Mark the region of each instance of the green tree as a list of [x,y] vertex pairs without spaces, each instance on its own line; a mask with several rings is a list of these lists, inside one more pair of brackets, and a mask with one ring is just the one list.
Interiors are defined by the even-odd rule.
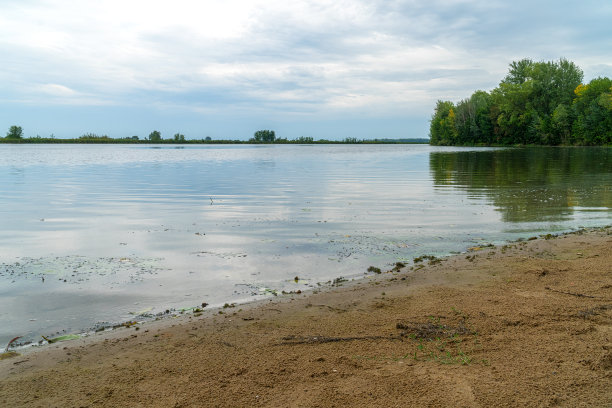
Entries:
[[509,64],[509,71],[505,78],[502,81],[502,83],[507,83],[517,85],[521,84],[528,81],[531,77],[531,72],[535,63],[530,59],[524,59],[519,61],[514,61]]
[[530,102],[533,109],[537,114],[539,121],[536,130],[540,140],[536,139],[536,143],[551,145],[559,144],[563,135],[553,123],[553,114],[561,104],[569,109],[572,103],[574,96],[574,89],[582,82],[583,74],[581,70],[573,63],[565,59],[561,59],[557,62],[539,62],[534,64],[532,69],[531,76],[533,80],[532,94],[530,98]]
[[162,139],[161,134],[159,131],[155,130],[151,132],[148,137],[149,141],[153,142],[154,143],[160,143]]
[[23,133],[23,129],[19,126],[14,125],[10,127],[8,133],[7,131],[6,138],[9,139],[22,139]]
[[455,108],[455,126],[457,133],[457,144],[483,144],[491,143],[492,124],[490,119],[491,101],[491,97],[486,91],[476,91],[470,98],[460,101]]
[[449,101],[444,101],[438,100],[435,110],[430,123],[430,143],[434,145],[452,145],[457,143],[457,137],[458,133],[455,124],[455,107],[453,103]]
[[547,145],[572,144],[595,145],[612,143],[612,81],[607,78],[596,78],[586,85],[582,85],[583,71],[572,62],[562,58],[557,61],[537,62],[527,59],[511,62],[508,73],[496,88],[490,92],[477,91],[470,98],[459,101],[456,106],[450,101],[438,101],[430,125],[430,143],[443,145],[484,144],[528,144]]
[[176,133],[173,138],[174,142],[182,143],[185,142],[185,136],[183,135],[184,134]]
[[297,143],[308,144],[312,144],[314,141],[315,140],[311,137],[307,137],[301,136],[295,139],[296,144]]
[[559,104],[552,114],[552,118],[551,123],[552,123],[553,133],[554,137],[553,144],[562,144],[566,145],[569,143],[571,131],[572,121],[573,117],[571,108],[568,107],[564,104]]
[[[500,101],[500,116],[498,122],[501,136],[512,143],[559,144],[566,136],[564,126],[559,122],[565,109],[566,113],[571,105],[573,97],[573,90],[582,82],[583,72],[574,63],[562,58],[557,62],[537,62],[527,59],[511,63],[508,74],[496,89],[497,93],[503,95]],[[557,110],[557,118],[553,117]],[[558,106],[565,105],[564,109]],[[572,120],[568,117],[563,120]]]
[[537,132],[533,124],[538,124],[538,118],[537,113],[533,108],[530,101],[533,87],[533,82],[530,80],[520,84],[508,82],[502,82],[499,87],[492,91],[492,96],[497,109],[496,126],[495,130],[496,136],[495,142],[501,144],[514,144],[518,143],[523,144],[536,143]]
[[251,140],[257,143],[272,143],[276,140],[276,136],[274,130],[259,130],[254,133],[254,138],[252,139]]
[[577,144],[589,145],[612,144],[612,80],[608,78],[597,78],[592,80],[586,85],[579,85],[575,90],[576,97],[573,104],[574,113],[576,116],[572,129],[572,143]]

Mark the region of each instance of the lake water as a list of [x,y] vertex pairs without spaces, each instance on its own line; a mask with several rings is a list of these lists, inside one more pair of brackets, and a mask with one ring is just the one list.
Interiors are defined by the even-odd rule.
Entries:
[[527,149],[445,148],[422,145],[159,146],[135,145],[0,145],[0,345],[17,335],[36,341],[43,335],[84,330],[145,316],[207,303],[213,306],[247,301],[285,291],[305,290],[334,279],[363,277],[369,265],[390,269],[396,261],[409,262],[419,254],[446,255],[473,246],[612,223],[612,148],[539,148]]

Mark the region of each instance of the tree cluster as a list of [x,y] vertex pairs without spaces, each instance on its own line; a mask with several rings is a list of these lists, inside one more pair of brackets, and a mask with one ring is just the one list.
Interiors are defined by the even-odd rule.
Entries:
[[430,144],[435,145],[529,145],[601,145],[612,144],[612,80],[606,77],[593,79],[587,84],[583,84],[583,71],[572,62],[565,59],[549,62],[535,62],[529,59],[511,62],[508,74],[492,92],[476,91],[471,97],[455,103],[448,101],[438,101],[430,125]]
[[6,135],[6,138],[15,140],[18,139],[22,139],[23,133],[23,129],[19,126],[14,125],[9,128],[9,130]]
[[257,143],[274,143],[276,139],[276,136],[274,130],[259,130],[254,133],[254,137],[251,140],[252,142]]

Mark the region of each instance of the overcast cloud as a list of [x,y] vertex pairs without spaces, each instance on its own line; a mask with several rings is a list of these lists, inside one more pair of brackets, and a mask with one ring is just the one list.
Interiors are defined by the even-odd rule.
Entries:
[[256,129],[272,128],[282,137],[310,136],[317,138],[427,137],[428,121],[437,99],[460,100],[478,89],[491,90],[499,83],[511,61],[526,57],[538,60],[569,58],[585,71],[585,81],[597,76],[612,76],[612,4],[608,1],[401,1],[353,0],[316,1],[236,0],[175,1],[107,0],[103,1],[23,0],[0,2],[0,132],[14,124],[23,126],[26,135],[77,137],[87,131],[117,137],[137,135],[145,138],[152,129],[159,129],[166,138],[179,131],[191,139],[204,137],[248,139]]

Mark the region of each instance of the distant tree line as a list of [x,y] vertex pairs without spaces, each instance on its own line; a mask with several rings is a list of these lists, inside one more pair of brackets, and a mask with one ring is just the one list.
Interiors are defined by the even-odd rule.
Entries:
[[147,137],[142,139],[138,136],[132,136],[120,138],[113,138],[106,135],[100,135],[93,133],[87,133],[77,138],[61,139],[52,135],[48,137],[23,137],[23,129],[19,126],[11,126],[5,138],[0,138],[0,143],[42,143],[95,144],[254,144],[264,143],[283,144],[363,144],[378,143],[382,144],[401,143],[410,143],[421,144],[428,143],[428,139],[366,139],[346,138],[340,141],[323,139],[315,140],[311,137],[301,136],[292,140],[276,137],[275,130],[262,130],[255,132],[253,137],[247,141],[243,140],[213,139],[209,136],[201,139],[187,139],[184,134],[178,133],[174,134],[172,138],[164,139],[160,131],[154,130]]
[[498,87],[489,92],[478,90],[470,97],[455,104],[450,101],[438,101],[430,123],[430,144],[435,145],[612,145],[612,80],[606,77],[593,79],[587,84],[583,84],[583,71],[572,62],[565,59],[549,62],[534,62],[528,58],[510,63],[509,71]]

